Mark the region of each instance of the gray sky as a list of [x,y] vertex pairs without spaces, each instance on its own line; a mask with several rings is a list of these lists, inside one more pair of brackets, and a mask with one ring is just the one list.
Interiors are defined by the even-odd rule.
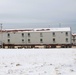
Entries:
[[[8,24],[8,26],[8,27],[14,25],[17,27],[19,26],[14,24],[16,23],[21,24],[21,23],[24,24],[28,24],[29,22],[29,25],[34,23],[35,24],[37,25],[40,24],[38,25],[43,24],[49,24],[47,25],[51,24],[60,23],[65,23],[63,24],[67,23],[71,23],[72,25],[72,22],[75,26],[76,22],[76,0],[0,0],[0,22],[4,24],[6,24],[6,28]],[[10,23],[13,25],[9,25]]]

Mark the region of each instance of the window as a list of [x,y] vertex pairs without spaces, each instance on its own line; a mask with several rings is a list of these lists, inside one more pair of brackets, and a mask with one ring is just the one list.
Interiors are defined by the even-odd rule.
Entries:
[[75,36],[73,36],[73,39],[75,39]]
[[22,39],[22,43],[24,43],[24,39]]
[[73,39],[73,42],[75,42],[75,39]]
[[40,37],[43,37],[42,33],[40,33]]
[[68,38],[66,38],[66,42],[68,42]]
[[8,39],[8,43],[10,43],[10,39]]
[[43,39],[40,39],[40,43],[43,43]]
[[55,36],[55,32],[53,32],[53,36]]
[[24,33],[22,33],[22,37],[24,37]]
[[55,42],[55,38],[53,38],[53,42]]
[[30,37],[30,33],[28,33],[28,37]]
[[9,33],[7,34],[8,38],[10,38],[10,34]]
[[28,43],[30,43],[30,39],[28,39]]
[[68,32],[64,33],[67,35],[65,36],[68,36]]

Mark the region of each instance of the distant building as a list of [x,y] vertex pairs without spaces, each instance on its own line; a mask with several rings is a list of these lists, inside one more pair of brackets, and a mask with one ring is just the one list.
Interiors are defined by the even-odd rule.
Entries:
[[36,29],[24,29],[20,30],[22,29],[18,29],[14,30],[16,29],[8,30],[2,30],[2,32],[0,32],[0,41],[2,42],[3,46],[3,47],[8,48],[17,48],[22,47],[27,48],[28,47],[32,48],[37,46],[52,47],[52,48],[58,46],[56,45],[63,47],[71,47],[72,42],[71,38],[72,40],[72,36],[71,29],[69,28],[40,28]]
[[75,45],[76,45],[76,34],[72,34],[72,44]]

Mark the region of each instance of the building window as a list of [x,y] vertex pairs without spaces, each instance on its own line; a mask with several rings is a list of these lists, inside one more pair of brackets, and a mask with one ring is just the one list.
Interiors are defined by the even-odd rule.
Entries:
[[68,42],[68,38],[66,38],[66,42]]
[[22,33],[22,37],[24,37],[24,33]]
[[73,39],[75,39],[75,36],[73,36]]
[[40,39],[40,43],[43,43],[43,39]]
[[22,43],[24,43],[24,39],[22,39]]
[[67,35],[65,36],[68,36],[68,32],[64,33]]
[[55,36],[55,32],[53,32],[53,36]]
[[55,38],[53,38],[53,42],[55,42]]
[[43,37],[42,33],[40,33],[40,37]]
[[10,34],[9,33],[7,34],[8,38],[10,38]]
[[73,42],[75,42],[75,39],[73,39]]
[[8,43],[10,43],[10,39],[8,39]]
[[30,37],[30,33],[28,33],[28,37]]
[[28,43],[30,43],[30,39],[28,39]]

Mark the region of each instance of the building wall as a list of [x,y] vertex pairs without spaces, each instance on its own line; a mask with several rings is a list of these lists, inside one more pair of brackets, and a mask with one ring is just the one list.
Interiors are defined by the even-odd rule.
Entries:
[[[3,40],[5,44],[20,44],[21,42],[22,37],[21,39],[21,33],[16,32],[18,33],[9,32],[7,33],[8,32],[4,33],[3,34],[3,39],[5,40]],[[9,33],[9,37],[8,35]],[[9,40],[9,41],[8,42],[8,40]]]
[[[1,35],[3,36],[0,36],[0,39],[2,39],[3,43],[8,44],[71,44],[71,32],[69,31],[57,31],[58,32],[54,31],[55,32],[47,31],[19,31],[17,32],[3,32]],[[68,33],[66,36],[66,32]]]
[[73,45],[76,45],[76,34],[72,34],[72,41]]

